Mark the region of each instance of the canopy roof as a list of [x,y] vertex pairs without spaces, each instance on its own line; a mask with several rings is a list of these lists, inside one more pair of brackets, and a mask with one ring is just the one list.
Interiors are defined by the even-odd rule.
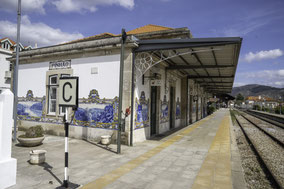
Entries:
[[242,38],[238,37],[226,37],[222,38],[202,38],[180,39],[138,40],[139,47],[135,49],[136,54],[148,52],[152,52],[158,59],[163,59],[167,64],[167,70],[177,70],[185,76],[196,81],[198,83],[207,91],[215,94],[226,93],[230,93],[232,89],[237,65],[242,41]]

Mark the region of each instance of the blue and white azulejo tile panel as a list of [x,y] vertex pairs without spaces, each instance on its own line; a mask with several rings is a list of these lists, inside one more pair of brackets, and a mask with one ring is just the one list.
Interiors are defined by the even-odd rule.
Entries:
[[140,96],[139,101],[136,97],[136,101],[135,105],[136,109],[135,122],[135,129],[146,128],[144,127],[149,127],[149,100],[146,100],[145,93],[146,92],[142,91]]
[[[75,125],[93,127],[97,128],[112,129],[117,129],[118,117],[118,98],[116,97],[113,99],[100,99],[99,95],[96,89],[91,90],[88,98],[79,99],[79,107],[75,114],[73,122],[70,124]],[[40,98],[34,97],[32,92],[30,89],[27,93],[26,97],[19,98],[17,110],[18,114],[18,119],[21,120],[41,122],[50,123],[55,123],[59,124],[62,123],[62,118],[48,115],[45,113],[45,109],[46,102],[45,97]]]
[[161,110],[160,119],[160,123],[164,123],[169,121],[168,111],[169,103],[166,99],[166,95],[164,95],[164,98],[162,102],[161,100]]

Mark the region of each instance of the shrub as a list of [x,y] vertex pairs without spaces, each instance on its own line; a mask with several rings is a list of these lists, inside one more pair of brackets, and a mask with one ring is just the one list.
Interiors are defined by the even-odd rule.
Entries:
[[[277,106],[275,109],[275,113],[278,114],[280,114],[280,106]],[[284,107],[282,105],[281,108],[281,114],[284,114]]]
[[270,109],[266,107],[264,107],[263,106],[262,111],[269,112],[270,112]]
[[43,129],[41,125],[37,125],[37,126],[30,127],[25,133],[24,137],[27,138],[31,138],[42,137],[43,135]]
[[262,108],[258,105],[254,105],[253,108],[255,110],[256,110],[260,111],[261,109]]
[[207,110],[207,114],[209,115],[213,113],[215,111],[215,107],[213,106],[209,106]]

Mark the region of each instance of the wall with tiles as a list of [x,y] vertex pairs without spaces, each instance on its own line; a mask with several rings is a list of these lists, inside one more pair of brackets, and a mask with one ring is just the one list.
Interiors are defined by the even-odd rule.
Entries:
[[[73,135],[79,138],[86,138],[84,137],[95,138],[99,136],[91,129],[96,128],[107,130],[117,130],[118,114],[117,112],[118,108],[119,80],[119,65],[120,55],[110,55],[108,56],[104,56],[73,59],[71,61],[71,68],[73,72],[73,76],[79,76],[79,107],[75,114],[71,127],[80,127],[75,129],[70,128],[72,136],[72,130],[74,130]],[[31,126],[37,124],[43,124],[46,130],[57,130],[56,125],[62,125],[62,116],[56,116],[48,115],[46,106],[49,104],[46,101],[47,87],[46,74],[49,70],[49,62],[39,62],[41,63],[23,64],[19,65],[19,91],[18,118],[20,121],[21,126]],[[87,134],[85,133],[86,128],[90,128]],[[103,134],[100,130],[99,135]]]
[[144,75],[144,84],[142,83],[143,77],[136,73],[135,94],[135,108],[134,137],[134,142],[139,142],[150,138],[151,122],[150,110],[151,102],[151,86],[150,82],[155,78],[152,77],[156,74],[162,82],[162,85],[158,87],[159,94],[158,105],[159,112],[158,119],[158,126],[156,129],[157,134],[161,134],[165,132],[170,130],[169,115],[169,111],[170,101],[169,103],[170,95],[170,88],[171,86],[175,88],[175,93],[174,112],[173,110],[174,117],[175,127],[179,127],[181,123],[181,107],[180,103],[181,95],[181,82],[180,78],[172,73],[166,73],[165,69],[160,67],[153,67],[148,71]]

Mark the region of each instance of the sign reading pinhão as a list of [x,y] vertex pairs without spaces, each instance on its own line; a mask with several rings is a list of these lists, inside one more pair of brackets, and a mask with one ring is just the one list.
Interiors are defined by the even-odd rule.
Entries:
[[51,62],[49,64],[49,70],[64,69],[72,68],[71,67],[71,60],[59,60],[61,61],[57,61]]
[[162,86],[162,80],[151,80],[151,84],[150,82],[151,86]]

